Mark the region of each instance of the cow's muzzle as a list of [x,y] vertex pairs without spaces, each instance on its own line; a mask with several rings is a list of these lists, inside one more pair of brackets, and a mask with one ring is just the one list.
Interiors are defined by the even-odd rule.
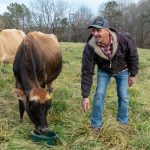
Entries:
[[35,128],[35,133],[40,134],[46,134],[48,132],[48,128],[46,127],[42,128],[38,127],[39,128]]

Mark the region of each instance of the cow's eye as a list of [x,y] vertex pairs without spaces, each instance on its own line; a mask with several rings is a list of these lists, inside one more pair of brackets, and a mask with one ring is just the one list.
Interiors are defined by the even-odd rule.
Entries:
[[38,111],[40,106],[40,103],[35,101],[31,101],[30,103],[29,101],[29,106],[32,112],[33,111]]

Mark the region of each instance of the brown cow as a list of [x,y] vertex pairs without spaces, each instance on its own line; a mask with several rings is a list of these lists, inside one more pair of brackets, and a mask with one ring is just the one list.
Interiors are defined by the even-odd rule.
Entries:
[[25,33],[23,31],[15,29],[7,29],[3,30],[0,30],[0,67],[2,66],[3,62],[13,61],[17,50],[20,44],[25,36]]
[[[23,120],[23,116],[25,108],[27,112],[27,113],[31,120],[35,125],[35,131],[39,133],[47,132],[48,131],[47,120],[46,121],[47,112],[50,106],[51,101],[49,95],[51,91],[51,86],[53,79],[54,81],[61,71],[62,67],[62,56],[60,46],[56,38],[40,32],[29,32],[19,47],[15,58],[13,67],[14,75],[16,79],[16,88],[15,93],[17,96],[19,101],[20,119],[22,122]],[[47,91],[46,86],[50,84],[49,92]]]

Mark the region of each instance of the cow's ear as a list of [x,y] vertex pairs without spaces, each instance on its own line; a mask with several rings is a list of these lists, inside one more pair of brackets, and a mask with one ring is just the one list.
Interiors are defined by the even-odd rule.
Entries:
[[55,88],[52,88],[50,92],[46,95],[46,98],[49,100],[51,100],[53,95],[55,91]]
[[12,94],[16,97],[21,100],[24,100],[25,98],[24,92],[20,89],[14,89],[12,92]]
[[47,96],[47,99],[51,100],[53,95],[55,91],[55,87],[54,89],[53,87]]
[[48,94],[47,93],[46,99],[51,100],[52,96],[52,93]]

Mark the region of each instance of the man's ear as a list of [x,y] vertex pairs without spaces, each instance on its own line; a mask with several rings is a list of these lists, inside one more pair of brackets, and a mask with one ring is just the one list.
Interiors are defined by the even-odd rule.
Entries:
[[25,96],[23,90],[19,89],[17,89],[17,88],[13,90],[12,93],[14,96],[21,100],[24,100],[25,98]]

